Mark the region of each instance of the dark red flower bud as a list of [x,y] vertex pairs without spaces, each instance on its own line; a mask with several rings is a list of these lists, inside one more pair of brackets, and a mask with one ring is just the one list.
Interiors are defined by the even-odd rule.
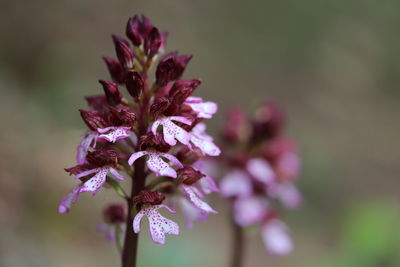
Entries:
[[107,124],[102,112],[97,110],[89,111],[83,110],[79,110],[80,112],[80,114],[83,120],[86,124],[91,130],[96,131],[98,127],[99,128],[102,128],[106,126]]
[[165,142],[164,138],[163,137],[159,132],[155,135],[153,135],[150,131],[149,133],[142,135],[139,140],[139,147],[141,151],[150,150],[155,150],[159,152],[167,152],[170,150],[171,146]]
[[170,100],[168,98],[164,97],[159,97],[157,98],[156,98],[150,108],[150,113],[154,116],[152,117],[157,118],[166,110],[167,110],[170,104]]
[[117,60],[110,58],[106,57],[102,57],[105,62],[109,71],[111,77],[113,81],[120,84],[125,82],[126,71],[123,65]]
[[165,86],[170,81],[178,79],[183,73],[185,69],[187,64],[193,56],[187,55],[177,56],[176,51],[165,56],[159,63],[157,67],[156,74],[156,81],[159,86]]
[[165,199],[165,195],[160,192],[161,191],[157,191],[141,190],[138,195],[136,195],[133,199],[133,203],[134,203],[137,210],[140,210],[143,205],[145,204],[154,205],[158,205],[162,203]]
[[110,165],[115,167],[117,166],[118,158],[118,154],[115,150],[104,148],[100,148],[93,151],[88,151],[88,153],[86,157],[87,162],[92,165],[94,166],[101,167],[106,165]]
[[68,168],[64,168],[65,171],[69,173],[69,175],[76,175],[83,172],[88,170],[91,169],[91,165],[89,164],[84,164],[80,165],[77,165],[73,167]]
[[174,103],[181,104],[186,100],[186,98],[190,96],[197,87],[201,84],[201,80],[195,79],[191,80],[179,80],[175,82],[171,89],[169,93],[169,95],[173,100]]
[[151,58],[158,53],[160,47],[162,43],[162,39],[160,34],[157,28],[155,26],[150,32],[145,40],[144,45],[145,52],[148,57]]
[[126,34],[127,36],[132,42],[135,46],[140,46],[143,40],[142,41],[142,37],[140,33],[140,25],[141,23],[137,15],[135,15],[135,16],[129,19],[126,28]]
[[115,223],[113,224],[120,223],[124,223],[126,219],[127,214],[127,210],[125,205],[117,203],[113,204],[109,204],[103,211],[103,216],[105,221],[109,223]]
[[186,147],[184,147],[178,152],[177,156],[178,160],[182,163],[188,165],[190,165],[196,162],[202,158],[204,157],[204,156],[203,152],[199,149],[198,148],[192,149],[192,150]]
[[129,69],[132,69],[134,66],[134,57],[135,57],[133,52],[129,46],[129,44],[126,40],[121,37],[114,35],[112,37],[114,42],[116,53],[119,60],[123,65]]
[[112,125],[119,125],[117,126],[125,125],[129,126],[135,122],[136,120],[136,114],[132,112],[130,108],[126,106],[123,105],[119,105],[115,107],[110,107],[110,110],[112,115],[110,119],[112,123]]
[[195,168],[188,166],[184,166],[186,167],[177,170],[177,177],[178,179],[182,179],[182,182],[187,185],[192,185],[205,176],[202,172],[199,171],[194,169]]
[[253,133],[252,138],[255,142],[261,139],[269,139],[278,136],[282,131],[284,125],[284,121],[285,121],[283,112],[280,109],[274,102],[269,101],[262,105],[256,112],[252,123],[253,129]]
[[99,81],[102,85],[106,96],[107,102],[111,105],[117,105],[121,103],[123,95],[122,97],[122,95],[118,89],[118,85],[116,83],[108,81],[100,80]]
[[142,15],[141,17],[142,21],[139,29],[143,39],[146,39],[148,36],[150,32],[154,27],[152,23],[146,16]]
[[94,95],[92,96],[86,96],[85,99],[87,102],[88,106],[95,110],[102,111],[104,111],[108,109],[109,105],[108,105],[106,97],[103,95]]
[[127,76],[126,77],[126,82],[125,80],[126,87],[130,95],[134,98],[135,98],[139,97],[144,88],[144,81],[142,77],[138,72],[134,71],[132,72],[128,72]]

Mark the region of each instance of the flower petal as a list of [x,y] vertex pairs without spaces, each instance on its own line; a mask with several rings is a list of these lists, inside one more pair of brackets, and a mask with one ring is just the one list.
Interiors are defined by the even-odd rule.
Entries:
[[235,170],[225,175],[220,183],[220,191],[222,196],[227,197],[231,197],[238,196],[243,197],[248,196],[252,194],[252,185],[251,178],[244,172],[240,170]]
[[93,169],[87,170],[80,173],[76,175],[75,174],[75,178],[79,179],[81,178],[97,172],[98,172],[99,168],[95,168]]
[[[127,131],[131,129],[131,127],[109,127],[105,128],[99,128],[96,130],[100,133],[104,133],[98,137],[106,140],[109,142],[115,143],[117,140],[122,139],[129,137],[130,137],[130,135]],[[105,134],[103,134],[109,130],[111,130],[109,133]]]
[[183,123],[187,125],[191,125],[192,123],[192,121],[182,116],[173,116],[169,117],[169,120],[177,121]]
[[128,161],[128,164],[131,165],[139,158],[145,155],[149,154],[149,152],[145,151],[138,151],[140,152],[133,153],[130,157]]
[[287,182],[286,183],[278,184],[269,188],[268,193],[272,196],[277,198],[281,201],[284,206],[290,209],[294,209],[298,207],[301,203],[302,202],[302,198],[301,194],[298,190],[293,183]]
[[179,199],[179,203],[183,213],[186,225],[186,227],[190,229],[191,228],[193,227],[193,222],[196,221],[203,221],[207,220],[208,216],[208,213],[203,211],[196,207],[189,201],[185,198],[181,197]]
[[91,146],[92,143],[94,143],[92,146],[94,149],[98,133],[94,132],[89,132],[82,136],[83,139],[77,148],[77,151],[76,160],[78,164],[84,164],[86,161],[86,156],[88,151]]
[[265,217],[267,213],[268,206],[266,200],[262,198],[253,196],[251,197],[243,198],[239,198],[235,200],[234,205],[234,217],[237,224],[241,226],[246,226],[252,224],[261,222]]
[[211,206],[198,197],[198,193],[197,195],[195,189],[193,186],[189,186],[182,184],[181,186],[184,192],[187,197],[194,205],[195,206],[201,210],[208,213],[217,213]]
[[247,170],[254,178],[260,182],[264,183],[266,185],[270,185],[275,180],[276,176],[273,170],[267,161],[261,158],[254,158],[250,160],[249,160],[247,164]]
[[145,210],[143,209],[139,211],[134,218],[133,223],[133,225],[134,233],[138,234],[140,231],[140,223],[142,218],[145,214]]
[[213,141],[208,140],[205,138],[200,138],[197,136],[192,135],[191,140],[190,140],[193,144],[193,145],[197,147],[205,154],[211,156],[216,156],[220,155],[221,151],[219,147],[214,144]]
[[116,179],[117,180],[123,180],[126,178],[122,175],[119,172],[113,168],[109,168],[109,172],[111,173],[112,177]]
[[[172,146],[176,145],[176,140],[180,141],[181,143],[186,145],[189,143],[190,137],[189,133],[174,123],[168,118],[164,118],[161,123],[162,123],[163,127],[163,133],[164,139],[168,144]],[[187,122],[190,121],[185,118],[181,117],[173,117],[177,120],[176,118],[179,118],[178,122],[179,121],[183,121]]]
[[146,163],[149,169],[159,176],[168,176],[174,178],[178,177],[176,172],[172,167],[164,161],[162,159],[158,153],[148,153],[149,157]]
[[216,183],[213,178],[209,177],[211,176],[206,175],[206,176],[199,180],[199,184],[201,189],[204,194],[209,194],[213,192],[219,192],[219,189]]
[[161,123],[163,121],[161,120],[156,120],[152,125],[151,130],[154,136],[155,134],[156,136],[157,130],[157,129]]
[[162,153],[161,155],[169,160],[175,165],[179,168],[183,168],[184,167],[180,161],[174,156],[170,154],[166,153]]
[[106,180],[106,178],[109,168],[99,168],[98,171],[95,176],[94,176],[87,181],[83,184],[81,190],[80,188],[80,192],[93,192],[93,195],[95,195],[102,186]]
[[285,255],[291,252],[293,248],[293,244],[291,239],[289,235],[289,231],[286,225],[280,220],[275,219],[265,223],[262,227],[261,232],[262,230],[262,235],[263,241],[268,251],[273,254],[281,255]]
[[192,129],[191,134],[191,140],[190,140],[194,146],[198,147],[204,154],[211,156],[216,156],[220,155],[221,151],[214,143],[212,137],[206,134],[206,125],[203,123],[199,123]]
[[166,208],[170,210],[167,206],[163,205],[159,205],[143,209],[144,214],[148,217],[151,236],[154,242],[158,244],[165,244],[165,235],[168,234],[179,235],[179,227],[177,223],[162,216],[157,210],[162,207]]
[[58,213],[60,214],[68,212],[70,209],[72,204],[76,202],[79,196],[81,185],[82,187],[82,184],[78,184],[78,185],[74,187],[68,195],[63,199],[61,201],[58,207]]
[[198,103],[192,102],[193,103],[187,102],[186,102],[193,110],[197,115],[198,118],[210,119],[213,115],[217,112],[218,108],[217,104],[214,102],[209,101],[207,102],[202,102]]

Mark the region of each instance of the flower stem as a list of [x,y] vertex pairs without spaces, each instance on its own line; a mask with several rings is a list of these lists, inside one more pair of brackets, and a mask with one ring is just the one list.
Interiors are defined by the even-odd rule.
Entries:
[[138,238],[138,234],[134,233],[132,228],[133,224],[133,220],[135,215],[135,208],[132,201],[133,197],[137,195],[144,187],[146,175],[145,170],[145,162],[143,158],[136,161],[134,167],[134,173],[132,177],[132,184],[131,195],[128,201],[128,216],[126,224],[126,231],[123,248],[122,255],[122,267],[136,267],[137,256]]
[[231,258],[230,266],[233,267],[240,267],[243,265],[244,257],[244,249],[245,245],[244,232],[242,227],[237,225],[234,220],[232,215],[231,222],[233,233],[233,237],[234,239],[232,243]]

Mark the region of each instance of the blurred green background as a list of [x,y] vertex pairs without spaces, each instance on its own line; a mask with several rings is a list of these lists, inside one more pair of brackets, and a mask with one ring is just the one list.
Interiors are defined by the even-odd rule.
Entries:
[[[57,203],[75,183],[62,169],[74,165],[75,148],[84,129],[77,110],[85,106],[83,96],[102,92],[97,79],[109,77],[101,58],[102,54],[114,56],[110,33],[122,34],[128,17],[137,13],[146,14],[159,28],[171,30],[167,49],[195,54],[186,72],[185,78],[201,77],[204,81],[197,94],[219,102],[221,112],[210,123],[212,132],[222,123],[224,111],[232,104],[241,104],[250,112],[265,98],[277,99],[289,117],[288,134],[298,140],[305,165],[299,187],[304,193],[304,206],[299,210],[284,213],[284,219],[291,228],[296,247],[294,252],[286,257],[267,256],[256,229],[249,229],[246,267],[276,266],[317,267],[385,267],[400,266],[399,198],[400,148],[399,135],[400,89],[400,1],[346,0],[268,0],[138,1],[63,0],[10,1],[0,0],[0,119],[0,266],[8,267],[119,266],[116,250],[94,229],[101,220],[102,203],[116,200],[112,193],[104,190],[95,199],[84,193],[68,215],[56,215]],[[193,230],[182,230],[181,236],[168,238],[166,247],[151,244],[146,230],[140,239],[140,266],[226,266],[231,238],[224,204],[215,197],[212,204],[222,213],[211,217],[207,223],[197,223]]]

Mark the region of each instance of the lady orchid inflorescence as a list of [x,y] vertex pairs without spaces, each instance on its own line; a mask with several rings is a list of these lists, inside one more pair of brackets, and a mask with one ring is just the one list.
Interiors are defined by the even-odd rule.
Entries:
[[[144,16],[135,16],[129,19],[126,29],[126,34],[129,40],[116,35],[112,36],[115,48],[117,59],[103,57],[113,81],[99,80],[105,94],[86,97],[89,108],[79,112],[88,129],[77,148],[76,166],[64,169],[79,182],[60,203],[58,209],[59,214],[68,212],[81,193],[89,192],[95,195],[107,184],[128,201],[128,206],[112,205],[104,211],[106,221],[100,228],[106,231],[109,240],[116,240],[114,230],[125,231],[121,225],[123,221],[128,221],[125,238],[125,245],[135,239],[134,234],[140,233],[143,216],[148,218],[151,237],[155,243],[164,244],[166,235],[179,235],[179,225],[172,220],[160,214],[161,208],[175,214],[174,203],[180,204],[188,227],[196,220],[203,220],[211,213],[218,213],[203,199],[206,194],[219,191],[213,179],[198,169],[199,161],[206,157],[219,155],[222,151],[213,143],[213,138],[206,134],[204,119],[210,119],[217,111],[217,105],[192,94],[202,82],[198,79],[182,80],[181,77],[192,55],[179,55],[176,51],[163,56],[168,32],[161,32]],[[126,194],[121,183],[128,178],[132,178],[132,191],[130,195]],[[130,251],[123,251],[123,257],[126,262]]]

